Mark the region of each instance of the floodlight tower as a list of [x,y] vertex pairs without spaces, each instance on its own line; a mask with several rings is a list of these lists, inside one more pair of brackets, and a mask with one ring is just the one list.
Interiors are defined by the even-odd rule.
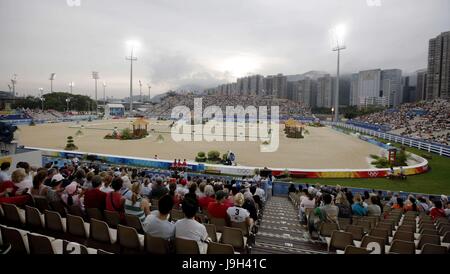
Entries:
[[[97,92],[97,82],[99,78],[99,73],[95,71],[93,72],[92,73],[92,77],[95,81],[95,99],[96,105],[98,101]],[[96,106],[96,115],[98,115],[98,106]]]
[[106,82],[103,82],[103,96],[104,106],[104,110],[106,110],[106,89],[107,85]]
[[339,121],[339,91],[340,69],[340,51],[346,49],[343,38],[345,33],[345,29],[344,25],[337,25],[333,31],[333,51],[337,51],[337,73],[336,82],[334,104],[334,121],[337,122]]
[[15,103],[15,98],[16,94],[15,89],[17,82],[17,74],[13,74],[13,76],[11,80],[12,89],[11,87],[12,93],[13,103]]
[[151,101],[151,85],[149,84],[147,84],[148,88],[148,99],[150,103]]
[[142,103],[143,102],[142,93],[142,84],[141,80],[139,80],[140,92],[140,102]]
[[41,102],[42,111],[44,111],[44,105],[45,99],[43,95],[44,88],[43,90],[43,88],[39,88],[40,94],[40,98],[38,98],[42,101]]
[[134,55],[135,48],[138,46],[138,43],[134,41],[129,41],[127,44],[129,45],[131,49],[131,53],[129,57],[128,55],[126,58],[126,60],[130,61],[130,115],[132,115],[133,109],[133,62],[138,60],[137,59]]

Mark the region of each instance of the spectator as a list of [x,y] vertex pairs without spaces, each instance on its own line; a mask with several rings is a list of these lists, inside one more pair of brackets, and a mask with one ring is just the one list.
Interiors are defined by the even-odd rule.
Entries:
[[111,185],[114,191],[106,194],[102,194],[106,195],[105,202],[106,210],[118,212],[122,221],[124,221],[124,206],[125,200],[120,192],[123,186],[123,181],[121,177],[115,177],[112,181]]
[[9,168],[10,170],[11,163],[9,162],[3,162],[0,166],[0,183],[11,180],[11,176],[8,174]]
[[132,185],[132,190],[131,188],[132,194],[131,199],[127,199],[126,198],[124,206],[126,215],[127,214],[133,215],[138,217],[142,223],[144,221],[146,216],[150,214],[150,206],[148,200],[142,197],[140,194],[142,186],[139,182],[134,182]]
[[[206,185],[204,188],[204,196],[198,199],[200,208],[204,211],[205,211],[209,208],[208,207],[211,202],[215,202],[215,197],[214,199],[215,193],[213,187],[210,185]],[[199,184],[202,185],[203,183]]]
[[94,188],[92,182],[92,180],[95,175],[95,173],[93,172],[88,172],[86,175],[86,180],[83,186],[84,189],[90,189]]
[[306,224],[306,221],[308,217],[308,213],[315,208],[316,202],[315,197],[312,191],[308,191],[308,193],[305,199],[304,197],[300,203],[300,211],[299,209],[300,221],[304,224]]
[[394,209],[401,209],[403,210],[404,205],[403,200],[402,198],[398,197],[397,196],[396,201],[391,208]]
[[[253,197],[259,198],[259,196],[253,196],[244,194],[244,203],[242,206],[242,208],[246,209],[250,214],[250,218],[253,220],[257,220],[258,218],[258,212],[256,206],[256,202]],[[234,204],[228,205],[230,204],[225,203],[228,207],[232,207],[233,205]],[[247,191],[246,193],[248,193]]]
[[82,206],[81,197],[78,190],[79,190],[79,185],[75,181],[66,186],[61,196],[63,202],[68,206],[77,206],[83,209]]
[[377,216],[377,217],[381,216],[381,210],[382,210],[379,204],[378,197],[379,196],[372,195],[370,198],[369,204],[367,208],[367,216]]
[[86,181],[86,175],[85,171],[81,168],[80,168],[75,172],[74,177],[75,175],[75,180],[80,186],[84,186],[84,185]]
[[347,199],[345,194],[343,192],[339,192],[336,197],[336,205],[339,209],[338,213],[339,211],[338,217],[341,218],[350,218],[352,217],[352,213],[350,204]]
[[150,198],[151,194],[150,179],[147,177],[146,176],[143,180],[143,186],[140,194],[145,197],[148,198]]
[[184,196],[185,200],[187,198],[194,199],[198,201],[197,194],[196,196],[197,186],[198,186],[196,182],[192,182],[189,186],[188,188],[189,192],[186,194]]
[[417,207],[419,212],[423,212],[428,213],[429,209],[429,205],[424,197],[419,197],[418,199],[418,203]]
[[250,214],[249,211],[241,207],[244,203],[244,196],[242,193],[238,193],[234,198],[234,206],[229,208],[228,208],[226,212],[231,223],[232,222],[240,223],[244,222],[250,227],[252,226],[253,222],[254,221],[250,218]]
[[[206,182],[201,182],[198,186],[198,188],[196,192],[197,197],[199,200],[199,204],[201,208],[203,206],[200,203],[200,199],[206,196],[207,196],[205,192]],[[213,192],[214,194],[214,188],[212,188]]]
[[230,207],[224,203],[227,196],[225,192],[221,190],[220,190],[216,192],[215,197],[215,202],[210,202],[207,209],[208,211],[209,216],[216,218],[222,218],[226,219],[227,215],[227,209]]
[[448,218],[450,215],[450,203],[448,202],[447,201],[446,207],[444,211],[445,211],[445,214]]
[[409,196],[407,202],[404,206],[404,212],[411,211],[415,211],[417,212],[418,210],[416,202],[416,200],[413,196]]
[[168,240],[174,238],[175,234],[175,224],[168,221],[169,215],[174,205],[173,200],[169,195],[164,195],[159,199],[158,204],[158,210],[153,212],[145,218],[143,224],[143,228],[145,232],[154,237],[162,238]]
[[[25,180],[31,184],[29,185],[32,185],[32,181],[33,177],[32,175],[31,166],[26,162],[18,162],[16,166],[17,168],[21,168],[25,170],[26,176]],[[31,187],[30,188],[31,190]]]
[[256,185],[256,188],[255,195],[259,196],[263,204],[264,202],[265,204],[266,199],[266,195],[264,189],[261,188],[261,184],[259,181]]
[[177,185],[176,183],[170,183],[169,186],[169,193],[168,195],[172,198],[173,204],[175,208],[179,208],[180,206],[180,202],[179,195],[176,193]]
[[294,184],[291,183],[288,190],[288,193],[295,193],[296,189]]
[[28,176],[23,168],[17,168],[11,175],[11,177],[12,181],[17,189],[16,191],[16,195],[21,195],[27,193],[33,186],[32,182],[28,180]]
[[97,208],[101,210],[105,209],[105,205],[106,193],[101,191],[100,189],[101,185],[101,177],[97,175],[96,175],[92,177],[92,188],[87,190],[86,191],[84,195],[84,206],[86,209],[89,208]]
[[326,193],[322,197],[324,204],[322,207],[320,207],[322,219],[323,222],[335,223],[338,224],[338,220],[339,208],[336,206],[332,204],[332,197],[330,194]]
[[431,218],[432,216],[433,221],[441,217],[446,217],[444,209],[442,208],[442,204],[441,200],[437,200],[437,199],[433,201],[434,207],[431,209],[430,214]]
[[62,185],[64,181],[64,177],[60,174],[57,174],[53,176],[50,183],[50,187],[47,191],[47,200],[50,202],[57,202],[61,201],[61,196],[63,189]]
[[175,237],[178,238],[196,241],[198,245],[201,254],[206,254],[207,248],[207,244],[208,234],[206,229],[204,225],[200,223],[195,220],[196,213],[198,212],[198,204],[197,199],[185,198],[182,203],[182,210],[186,218],[179,220],[175,223]]
[[156,183],[152,189],[151,195],[152,199],[158,199],[168,193],[168,189],[164,186],[163,187],[163,182],[162,178],[158,178],[160,177],[156,178]]
[[33,187],[31,190],[31,195],[34,197],[38,196],[41,197],[46,197],[48,189],[49,188],[44,185],[44,182],[47,176],[47,171],[45,170],[41,170],[34,176],[33,181]]
[[111,175],[107,174],[102,178],[102,185],[100,189],[100,191],[105,192],[103,193],[108,193],[114,191],[111,186],[111,184],[113,177]]
[[356,194],[353,199],[354,202],[352,206],[352,211],[353,215],[358,216],[366,216],[367,214],[367,207],[366,209],[363,205],[363,202],[360,194]]

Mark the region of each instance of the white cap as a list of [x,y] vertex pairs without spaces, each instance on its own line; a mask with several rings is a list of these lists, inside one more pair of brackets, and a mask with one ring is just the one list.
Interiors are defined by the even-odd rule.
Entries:
[[61,174],[57,173],[59,174],[57,174],[53,176],[51,181],[54,182],[59,182],[65,179],[64,178]]

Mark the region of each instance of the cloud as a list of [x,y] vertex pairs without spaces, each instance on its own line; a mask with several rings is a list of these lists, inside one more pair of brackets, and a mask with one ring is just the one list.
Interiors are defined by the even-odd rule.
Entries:
[[228,81],[232,80],[229,73],[216,71],[209,69],[198,61],[194,59],[187,54],[184,54],[180,52],[159,52],[153,60],[150,60],[148,64],[149,76],[153,83],[159,86],[169,87],[171,89],[179,89],[191,85],[201,88],[211,87]]

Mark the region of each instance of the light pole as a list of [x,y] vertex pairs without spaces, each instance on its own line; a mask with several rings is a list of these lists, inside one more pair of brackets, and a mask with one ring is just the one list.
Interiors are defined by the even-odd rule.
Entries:
[[[99,76],[98,72],[94,71],[93,73],[92,71],[92,76],[95,81],[95,101],[96,105],[98,103],[97,92],[97,82],[99,78]],[[98,115],[98,106],[96,106],[96,115]]]
[[134,52],[135,48],[137,45],[137,43],[133,41],[128,42],[128,43],[131,48],[131,52],[130,56],[126,57],[126,60],[130,61],[130,115],[132,115],[133,109],[133,61],[137,61],[137,57],[134,57]]
[[150,103],[151,101],[151,85],[149,84],[147,84],[148,88],[148,99]]
[[74,82],[70,82],[69,85],[70,89],[70,93],[73,94],[73,88],[75,84]]
[[40,94],[40,98],[42,106],[42,111],[44,111],[44,104],[45,98],[43,96],[43,90],[44,90],[43,88],[39,88]]
[[44,112],[44,106],[45,98],[44,97],[40,97],[41,102],[42,112]]
[[66,99],[67,107],[67,112],[69,112],[69,106],[71,99],[69,98]]
[[13,76],[11,80],[12,88],[12,93],[13,101],[13,105],[15,102],[15,98],[16,94],[15,91],[15,87],[17,83],[17,74],[13,74]]
[[337,52],[337,75],[336,79],[335,96],[335,101],[334,110],[335,108],[334,117],[334,121],[337,122],[339,121],[339,91],[340,69],[340,51],[346,49],[346,47],[344,44],[343,38],[345,30],[344,25],[340,25],[334,28],[334,46],[332,50]]
[[52,94],[53,92],[53,81],[55,80],[56,74],[57,73],[51,73],[51,74],[49,79],[51,83],[51,90],[50,88]]
[[140,92],[140,102],[142,103],[143,102],[142,93],[142,84],[141,80],[139,80]]
[[104,112],[106,112],[106,89],[107,85],[106,82],[103,82],[103,94],[104,108]]

